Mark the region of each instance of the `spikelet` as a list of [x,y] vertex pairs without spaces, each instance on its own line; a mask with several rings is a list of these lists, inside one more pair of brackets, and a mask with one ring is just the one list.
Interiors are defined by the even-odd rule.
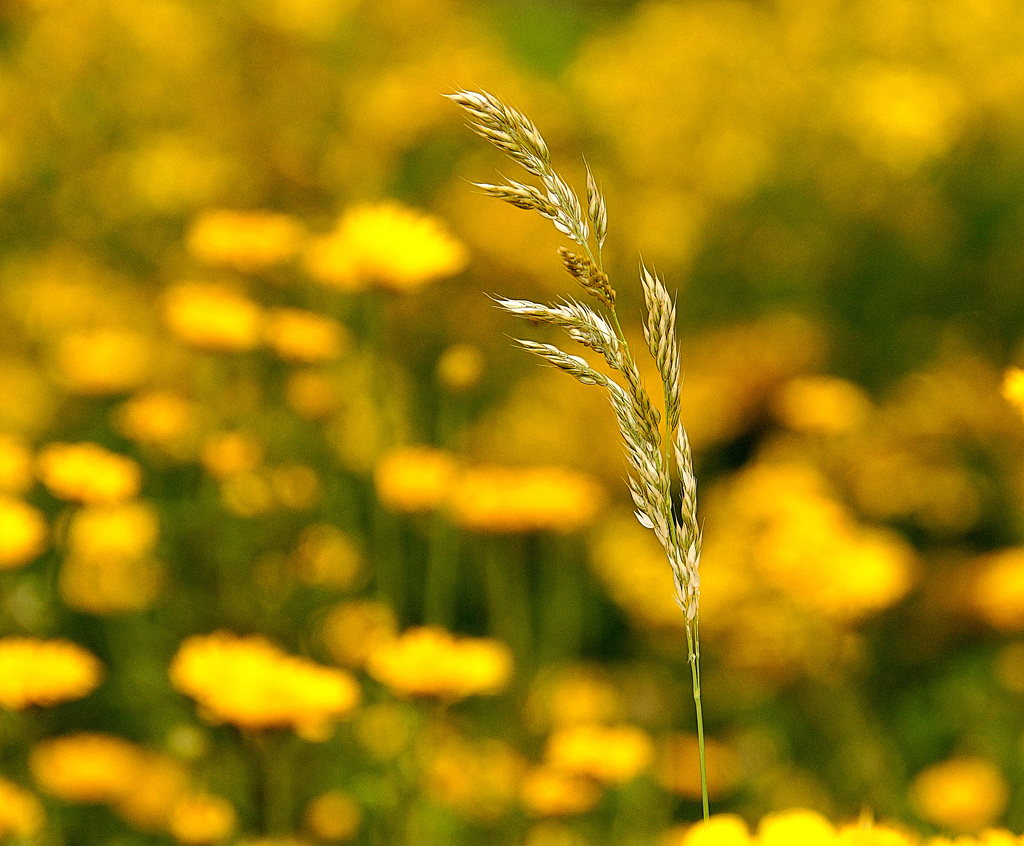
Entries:
[[[615,312],[615,293],[603,268],[601,254],[608,228],[607,207],[590,167],[586,162],[586,213],[573,189],[552,168],[549,149],[536,127],[525,115],[488,93],[459,90],[447,96],[465,110],[471,128],[499,148],[539,182],[539,186],[508,180],[504,184],[477,183],[483,193],[547,218],[582,250],[558,249],[564,267],[586,293],[602,305],[609,315],[570,298],[547,305],[526,300],[495,298],[496,306],[530,321],[557,326],[583,346],[602,355],[610,368],[621,376],[621,382],[595,371],[584,358],[572,355],[550,344],[519,340],[517,344],[583,383],[606,389],[618,423],[630,469],[628,483],[639,522],[653,531],[664,548],[673,573],[677,600],[688,622],[695,623],[698,614],[701,535],[696,516],[696,487],[689,439],[680,422],[680,366],[675,324],[676,307],[663,281],[641,264],[640,279],[646,306],[644,336],[661,378],[665,401],[665,421],[651,402]],[[673,469],[680,482],[673,493]]]

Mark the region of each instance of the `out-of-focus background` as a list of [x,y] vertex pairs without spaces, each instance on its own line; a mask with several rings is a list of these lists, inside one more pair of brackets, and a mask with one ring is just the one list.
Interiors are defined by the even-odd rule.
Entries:
[[544,300],[576,294],[554,251],[565,240],[543,219],[484,197],[470,183],[524,175],[468,129],[444,91],[485,88],[528,113],[550,142],[556,167],[583,188],[585,154],[609,202],[606,262],[627,332],[642,350],[639,255],[677,291],[684,377],[682,417],[694,446],[705,540],[701,612],[703,695],[712,810],[755,822],[775,810],[803,807],[839,824],[863,815],[936,834],[1024,828],[1024,373],[1024,131],[1024,5],[1018,0],[550,0],[5,0],[0,18],[0,841],[52,844],[242,843],[473,844],[681,844],[701,810],[685,630],[663,553],[631,514],[617,430],[605,397],[515,350],[509,336],[557,339],[497,311],[485,293]]

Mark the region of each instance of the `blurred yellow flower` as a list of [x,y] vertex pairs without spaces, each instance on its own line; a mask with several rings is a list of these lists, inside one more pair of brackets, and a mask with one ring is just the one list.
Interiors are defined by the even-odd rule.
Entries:
[[308,740],[324,739],[334,721],[349,715],[360,699],[360,689],[355,680],[344,671],[319,665],[307,659],[289,655],[261,636],[241,637],[225,630],[211,634],[188,637],[181,645],[170,666],[169,675],[175,688],[197,700],[201,717],[212,723],[228,722],[247,730],[290,727]]
[[407,747],[415,737],[416,712],[408,703],[391,701],[385,701],[362,708],[354,719],[353,733],[357,741],[375,760],[382,761],[393,760]]
[[261,464],[264,454],[263,444],[254,434],[242,431],[213,434],[202,444],[201,459],[204,469],[214,478],[223,479],[229,476],[254,470]]
[[998,551],[981,557],[978,562],[979,570],[972,591],[973,606],[984,620],[1002,631],[1018,631],[1024,629],[1024,547],[1015,547]]
[[23,501],[0,495],[0,570],[17,568],[36,558],[47,547],[48,529],[42,513],[37,509]]
[[453,489],[451,502],[454,518],[459,525],[473,531],[500,533],[542,531],[574,532],[591,523],[606,501],[605,491],[592,476],[560,467],[538,467],[526,468],[483,466],[464,471]]
[[596,806],[601,796],[601,789],[594,781],[576,774],[553,768],[543,766],[532,769],[525,775],[520,793],[520,799],[525,809],[532,815],[550,817],[573,816],[587,812]]
[[176,801],[185,791],[188,785],[188,773],[186,767],[179,761],[166,755],[147,751],[138,755],[138,776],[134,784],[117,797],[114,808],[119,815],[135,827],[149,831],[166,830],[171,813]]
[[340,790],[330,790],[314,798],[306,807],[304,815],[307,827],[318,839],[336,842],[348,840],[354,837],[358,830],[362,819],[362,812],[360,806],[352,796]]
[[45,740],[35,746],[30,753],[29,764],[35,780],[45,792],[67,801],[85,803],[116,802],[138,784],[144,752],[140,747],[112,735],[96,733],[81,733]]
[[1004,373],[1002,385],[1002,394],[1006,401],[1020,413],[1024,414],[1024,369],[1011,365]]
[[134,558],[128,557],[83,557],[71,556],[61,564],[59,583],[61,597],[68,606],[83,612],[102,615],[137,611],[150,607],[158,597],[165,582],[164,566],[151,557]]
[[197,422],[197,409],[195,404],[179,394],[171,391],[159,390],[136,395],[118,408],[114,417],[115,426],[124,436],[139,443],[159,447],[173,454],[180,454],[187,446],[194,435]]
[[287,462],[273,468],[269,475],[270,486],[277,503],[286,508],[296,510],[306,510],[315,506],[321,495],[320,479],[315,470],[308,465],[294,462]]
[[362,668],[372,654],[382,646],[397,639],[397,621],[393,610],[386,604],[371,600],[357,600],[340,604],[333,609],[324,622],[323,635],[325,644],[332,657],[341,665],[353,668]]
[[[666,832],[659,842],[659,846],[749,846],[754,842],[750,835],[747,823],[741,817],[730,814],[715,814],[705,823],[701,822],[691,825],[676,826]],[[793,846],[805,846],[795,842]],[[817,844],[807,844],[807,846],[817,846]]]
[[498,693],[505,687],[512,673],[512,655],[508,647],[499,641],[487,638],[456,637],[443,629],[432,627],[421,627],[408,630],[396,640],[382,644],[370,654],[366,667],[369,674],[399,694],[406,696],[433,696],[445,699],[457,700],[473,695]]
[[59,639],[45,640],[28,637],[10,636],[0,639],[0,706],[9,710],[20,710],[32,706],[48,706],[69,700],[79,699],[89,694],[99,685],[103,672],[102,664],[94,655],[74,642]]
[[56,353],[56,363],[61,379],[72,392],[94,396],[102,396],[126,392],[139,387],[150,374],[152,355],[151,343],[146,337],[136,332],[119,328],[103,328],[69,333],[62,338]]
[[238,211],[218,209],[204,212],[193,223],[187,238],[188,249],[198,259],[206,264],[225,266],[244,272],[252,272],[283,263],[297,254],[304,235],[303,229],[298,221],[287,215],[264,211]]
[[526,767],[526,761],[519,752],[506,742],[494,738],[472,741],[448,733],[430,747],[424,767],[424,791],[431,797],[451,807],[470,819],[486,821],[498,819],[508,811],[516,799]]
[[862,388],[847,380],[835,377],[818,375],[793,378],[781,387],[773,403],[775,414],[782,423],[792,430],[812,434],[835,435],[853,430],[864,424],[872,408],[872,403]]
[[527,704],[527,715],[532,726],[540,730],[581,723],[604,723],[621,718],[624,707],[623,697],[611,679],[597,666],[579,664],[569,666],[552,673],[543,673],[535,678]]
[[329,524],[315,524],[306,527],[299,536],[296,547],[288,560],[292,569],[305,584],[326,586],[344,590],[351,587],[363,569],[363,554],[350,536],[341,530]]
[[836,842],[836,834],[834,826],[820,814],[814,811],[796,808],[773,813],[763,817],[758,827],[757,840],[759,846],[813,846],[833,846]]
[[45,816],[43,806],[36,796],[7,779],[0,778],[0,841],[6,841],[10,838],[15,839],[29,839],[41,832],[45,824]]
[[604,726],[591,724],[570,726],[557,730],[549,736],[545,751],[545,762],[553,768],[593,778],[604,784],[620,784],[631,780],[652,763],[654,756],[654,747],[650,738],[643,730],[631,725]]
[[411,291],[433,280],[453,276],[462,271],[469,261],[465,246],[449,234],[440,220],[394,203],[356,206],[344,214],[332,233],[314,241],[306,252],[306,266],[311,275],[320,282],[349,292],[375,285],[397,291]]
[[170,331],[185,343],[203,349],[220,352],[236,352],[254,349],[261,341],[262,313],[258,305],[231,287],[213,283],[180,283],[168,289],[164,297],[164,315]]
[[1009,785],[1000,770],[989,761],[974,757],[962,757],[947,760],[927,768],[915,777],[910,789],[910,799],[918,814],[924,819],[937,826],[959,832],[972,833],[992,824],[1003,814],[1009,799]]
[[237,816],[231,803],[219,796],[203,793],[195,793],[180,796],[172,807],[168,821],[168,828],[173,837],[180,843],[186,846],[200,846],[221,841],[233,833],[237,826]]
[[133,497],[138,493],[141,483],[141,470],[138,464],[130,459],[92,443],[51,443],[40,449],[37,458],[38,473],[42,482],[55,497],[69,501],[90,504],[116,503]]
[[270,477],[264,472],[238,472],[227,477],[221,482],[220,489],[221,501],[227,509],[236,515],[245,518],[257,517],[272,511],[276,503]]
[[385,454],[379,461],[374,472],[374,479],[377,495],[383,505],[391,510],[410,513],[427,511],[439,508],[451,494],[458,470],[454,456],[446,451],[428,446],[412,446],[399,448]]
[[484,354],[479,347],[464,343],[458,343],[447,347],[437,361],[436,370],[438,381],[446,388],[453,391],[464,391],[476,386],[482,377],[485,365]]
[[289,363],[312,364],[333,360],[341,355],[348,343],[347,333],[343,325],[336,320],[308,311],[291,308],[276,308],[267,312],[264,338],[267,344],[280,358]]
[[16,494],[23,494],[32,486],[34,478],[32,453],[28,446],[15,437],[0,434],[0,492]]
[[[920,839],[917,835],[889,825],[875,823],[869,819],[841,826],[837,832],[837,846],[918,846]],[[1009,842],[1006,846],[1016,846]],[[996,846],[995,842],[988,846]]]
[[317,370],[306,370],[293,373],[288,377],[286,388],[286,396],[289,406],[301,417],[312,420],[322,420],[337,411],[342,400],[342,392],[337,379],[328,372]]
[[[702,795],[700,775],[698,737],[694,734],[677,733],[666,738],[661,747],[656,774],[659,782],[667,791],[698,801]],[[705,741],[707,787],[709,798],[715,800],[735,791],[739,781],[740,769],[739,757],[729,745],[707,737]]]

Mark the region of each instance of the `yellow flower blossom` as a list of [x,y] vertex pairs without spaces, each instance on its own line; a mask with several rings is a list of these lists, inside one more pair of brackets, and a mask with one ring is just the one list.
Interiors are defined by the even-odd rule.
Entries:
[[253,471],[261,464],[264,454],[264,446],[255,435],[242,431],[215,434],[209,437],[204,443],[201,450],[201,460],[204,468],[213,478],[222,479],[235,474]]
[[92,443],[51,443],[41,449],[36,457],[39,477],[51,494],[60,499],[87,504],[116,503],[133,497],[138,493],[141,483],[141,470],[138,464],[130,459]]
[[31,450],[21,441],[11,436],[0,435],[0,492],[15,494],[24,494],[32,485],[34,481],[33,458]]
[[527,716],[532,726],[542,731],[552,726],[558,727],[582,723],[604,723],[621,719],[625,707],[622,696],[614,683],[598,667],[580,664],[540,675],[535,681],[527,705]]
[[228,722],[247,730],[292,728],[308,739],[322,739],[333,722],[350,714],[360,699],[359,686],[349,674],[341,670],[322,666],[306,659],[287,654],[267,640],[258,636],[241,637],[225,630],[211,634],[188,637],[181,645],[168,671],[175,688],[197,700],[201,717],[212,723]]
[[343,325],[336,320],[308,311],[291,308],[277,308],[267,312],[264,338],[268,346],[283,360],[290,363],[313,364],[338,359],[347,345],[347,333]]
[[620,784],[631,780],[652,763],[654,756],[654,748],[650,737],[638,727],[623,724],[618,726],[580,725],[565,727],[554,732],[548,739],[545,752],[545,761],[554,768],[590,777],[607,784]]
[[313,242],[306,254],[306,266],[311,275],[320,282],[347,291],[359,290],[374,285],[397,291],[415,290],[430,281],[457,275],[469,262],[465,246],[449,234],[439,220],[395,203],[355,206],[343,216],[332,233]]
[[439,508],[451,494],[458,470],[454,457],[447,451],[425,446],[401,447],[388,453],[380,459],[374,472],[374,480],[378,497],[384,506],[391,510],[409,513],[428,511]]
[[189,232],[187,242],[189,251],[198,259],[206,264],[224,266],[245,272],[256,271],[283,263],[295,256],[299,249],[304,234],[301,225],[292,217],[282,214],[263,211],[239,211],[218,209],[205,212],[195,220]]
[[804,809],[791,809],[770,814],[763,818],[758,826],[757,839],[759,846],[813,846],[836,846],[836,832],[832,824],[817,812]]
[[92,396],[104,396],[126,392],[138,387],[148,378],[151,369],[152,359],[151,343],[142,334],[121,328],[104,328],[70,333],[62,338],[56,352],[56,365],[61,379],[71,392]]
[[446,388],[453,391],[465,391],[477,385],[483,375],[485,364],[484,354],[479,347],[470,344],[458,343],[447,347],[437,361],[436,370],[438,381]]
[[1020,413],[1024,415],[1024,369],[1014,366],[1007,368],[1004,374],[1001,388],[1004,399]]
[[237,826],[237,816],[231,803],[219,796],[203,793],[195,793],[180,796],[171,809],[168,822],[168,828],[173,837],[180,843],[186,846],[201,846],[221,841],[233,833]]
[[429,747],[424,768],[424,791],[431,797],[471,819],[486,821],[500,818],[508,811],[516,799],[526,767],[526,760],[507,743],[497,739],[471,741],[450,733],[444,735]]
[[601,789],[595,782],[582,776],[549,767],[538,767],[531,770],[525,775],[520,793],[520,799],[525,809],[534,816],[555,817],[572,816],[584,813],[596,806],[601,796]]
[[380,646],[370,654],[366,667],[370,675],[402,696],[430,696],[454,700],[474,695],[499,693],[506,685],[512,673],[512,655],[508,647],[499,641],[487,638],[458,638],[443,629],[432,627],[419,627],[408,630],[398,639]]
[[750,835],[747,824],[741,817],[730,814],[717,814],[710,817],[706,824],[702,822],[691,825],[674,826],[660,839],[659,846],[750,846],[754,842]]
[[155,548],[159,533],[159,520],[155,509],[151,504],[139,501],[130,501],[113,505],[89,506],[81,509],[72,515],[67,528],[67,544],[70,557],[93,559],[126,558],[138,559],[150,555]]
[[1006,549],[981,557],[978,562],[980,568],[972,592],[973,605],[982,618],[995,627],[1004,631],[1019,631],[1024,629],[1024,546]]
[[9,710],[20,710],[32,706],[48,706],[69,700],[79,699],[89,694],[99,685],[103,671],[102,664],[92,653],[75,643],[65,640],[43,640],[27,637],[10,636],[0,639],[0,706]]
[[485,466],[465,470],[453,490],[451,502],[454,518],[463,527],[474,531],[500,533],[541,531],[574,532],[590,524],[606,501],[606,494],[600,484],[591,476],[559,467],[541,467],[525,468]]
[[48,535],[47,523],[40,511],[25,502],[0,495],[0,570],[20,567],[38,557],[46,547]]
[[7,779],[0,778],[0,841],[6,841],[10,838],[28,839],[41,832],[45,824],[44,808],[36,796]]
[[144,759],[144,749],[112,735],[94,733],[82,733],[45,740],[32,749],[29,760],[30,768],[36,781],[45,792],[67,801],[85,803],[117,802],[137,785]]
[[195,431],[197,420],[197,410],[195,404],[175,392],[160,390],[136,395],[118,408],[114,419],[117,429],[126,437],[139,443],[159,447],[174,454],[183,453]]
[[239,517],[252,518],[269,513],[275,507],[275,497],[269,476],[264,472],[241,472],[230,475],[220,483],[220,497],[223,504],[228,510]]
[[138,760],[137,780],[125,792],[117,797],[113,808],[119,815],[135,827],[149,831],[166,830],[175,803],[188,787],[188,770],[181,762],[167,755],[147,751],[139,753]]
[[348,534],[329,524],[315,524],[305,528],[300,535],[295,549],[289,559],[291,568],[305,584],[329,586],[340,589],[351,588],[363,568],[363,556],[358,546]]
[[181,283],[170,288],[164,296],[164,316],[172,333],[186,343],[199,348],[219,352],[239,352],[253,349],[259,344],[262,334],[262,313],[259,305],[226,285],[198,283]]
[[61,565],[59,583],[61,597],[68,606],[83,612],[102,615],[137,611],[150,607],[158,597],[165,583],[164,565],[151,557],[124,557],[112,556],[69,556]]
[[338,842],[352,839],[358,831],[362,818],[362,812],[360,806],[352,796],[340,790],[330,790],[314,798],[306,807],[304,815],[307,827],[317,839]]
[[323,631],[324,642],[333,659],[343,666],[360,669],[378,648],[397,639],[397,622],[394,612],[388,605],[370,600],[357,600],[340,604],[334,608],[325,620]]
[[947,760],[927,768],[915,777],[910,790],[910,798],[918,814],[924,819],[938,826],[960,832],[972,833],[992,824],[1003,814],[1009,799],[1009,785],[1000,770],[987,760],[973,757],[962,757]]
[[[841,826],[837,832],[837,846],[918,846],[919,838],[915,835],[889,825],[874,823],[869,819]],[[994,842],[991,846],[997,846]]]
[[294,462],[286,462],[272,469],[269,476],[270,485],[276,502],[286,508],[297,510],[306,510],[313,507],[319,499],[321,492],[320,480],[315,470],[307,465]]
[[794,431],[816,434],[832,435],[852,431],[865,423],[872,408],[871,401],[863,390],[852,382],[835,377],[818,375],[793,378],[781,388],[774,402],[775,413],[782,423]]
[[336,378],[328,372],[317,370],[305,370],[293,373],[289,376],[286,386],[286,398],[289,405],[300,417],[311,420],[321,420],[329,417],[337,411],[342,401],[342,391]]

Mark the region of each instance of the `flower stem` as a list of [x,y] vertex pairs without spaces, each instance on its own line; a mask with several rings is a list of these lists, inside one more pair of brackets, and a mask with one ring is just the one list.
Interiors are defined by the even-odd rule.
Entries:
[[706,768],[704,734],[700,687],[699,652],[699,629],[698,620],[696,616],[692,622],[687,623],[686,629],[688,648],[688,658],[691,669],[693,695],[696,712],[702,799],[703,818],[706,825],[709,818],[709,809]]

